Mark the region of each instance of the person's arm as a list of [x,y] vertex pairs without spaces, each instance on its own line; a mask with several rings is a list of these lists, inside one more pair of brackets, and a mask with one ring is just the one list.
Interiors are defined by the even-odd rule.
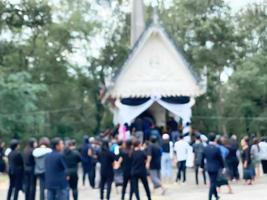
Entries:
[[150,167],[151,162],[152,158],[152,149],[149,145],[148,149],[146,163],[146,168],[149,169]]
[[221,152],[221,151],[218,147],[218,151],[217,156],[220,163],[220,166],[223,170],[224,166],[224,162]]

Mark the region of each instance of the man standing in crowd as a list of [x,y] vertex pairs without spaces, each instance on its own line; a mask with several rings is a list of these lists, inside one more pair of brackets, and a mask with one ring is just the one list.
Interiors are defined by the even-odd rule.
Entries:
[[201,168],[204,170],[202,171],[204,183],[206,186],[206,174],[205,170],[203,166],[203,160],[204,146],[201,140],[201,136],[199,134],[197,135],[196,136],[196,140],[194,144],[193,145],[194,160],[195,172],[195,176],[196,184],[198,185],[199,183],[198,174]]
[[209,175],[210,179],[209,199],[210,200],[212,200],[212,196],[214,195],[216,199],[217,200],[219,199],[219,197],[217,193],[217,181],[219,170],[220,170],[225,167],[224,166],[223,158],[222,157],[221,152],[215,141],[216,137],[213,133],[209,137],[209,144],[204,149],[204,156],[206,163],[206,169]]
[[167,124],[168,126],[169,132],[170,130],[171,141],[174,143],[178,140],[179,136],[178,128],[178,124],[173,117],[171,117]]
[[19,146],[19,144],[18,140],[15,139],[11,141],[10,147],[11,151],[8,156],[9,167],[8,171],[10,183],[8,191],[7,200],[11,200],[12,195],[13,193],[13,200],[17,200],[18,199],[19,191],[22,190],[23,183],[23,179],[24,167],[23,158],[21,154],[18,150]]
[[81,160],[79,152],[76,149],[76,142],[75,140],[71,140],[66,142],[66,147],[64,151],[64,159],[66,163],[67,169],[67,175],[69,178],[68,180],[70,189],[72,190],[73,198],[74,200],[78,200],[78,165]]
[[169,183],[172,179],[172,167],[173,149],[173,142],[171,141],[170,140],[169,134],[165,133],[162,137],[161,147],[162,151],[161,162],[161,171],[162,179],[165,179],[169,181]]
[[133,128],[134,135],[142,144],[144,139],[144,134],[143,127],[144,129],[143,120],[139,117],[137,117],[134,122],[133,125],[132,129]]
[[178,172],[177,173],[176,182],[180,181],[181,179],[181,174],[183,174],[183,181],[181,182],[185,183],[186,181],[186,161],[188,157],[189,153],[190,147],[188,143],[184,141],[182,133],[179,138],[180,138],[179,141],[176,142],[174,146],[174,150],[176,155],[177,163]]
[[39,179],[40,195],[40,200],[44,200],[46,199],[45,192],[45,159],[47,155],[48,154],[52,152],[53,151],[49,148],[50,142],[50,140],[46,137],[44,137],[40,139],[39,143],[39,147],[37,148],[33,151],[33,155],[35,160],[35,168],[34,172],[36,177],[36,180]]
[[81,154],[81,158],[83,173],[82,180],[83,186],[85,186],[85,182],[86,176],[88,176],[88,180],[90,185],[91,185],[89,176],[91,168],[91,156],[89,155],[90,153],[90,148],[89,139],[87,135],[83,137],[83,144],[81,146],[80,150]]
[[148,168],[150,172],[150,176],[155,189],[161,188],[163,194],[165,193],[165,189],[163,187],[161,183],[160,177],[161,163],[161,148],[157,142],[157,138],[156,136],[152,136],[150,140],[151,142],[151,143],[148,147],[147,156],[148,154],[147,163],[147,170]]
[[99,149],[97,147],[96,142],[94,137],[90,137],[89,141],[90,145],[89,150],[88,148],[88,153],[90,157],[91,162],[89,172],[89,181],[92,188],[95,188],[96,186],[95,180],[96,176],[96,168],[97,160],[97,156]]
[[46,156],[45,163],[45,183],[46,187],[48,190],[48,200],[67,200],[68,198],[68,184],[67,179],[69,179],[66,174],[67,168],[64,158],[62,153],[64,149],[64,145],[63,141],[59,138],[54,138],[51,145],[53,150],[53,151]]

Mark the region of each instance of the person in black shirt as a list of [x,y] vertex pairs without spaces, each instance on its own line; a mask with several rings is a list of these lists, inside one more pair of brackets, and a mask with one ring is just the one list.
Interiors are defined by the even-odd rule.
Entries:
[[249,139],[248,137],[244,137],[241,141],[242,152],[241,154],[243,169],[243,179],[245,180],[246,184],[250,185],[252,184],[253,174],[251,163],[251,157],[250,152]]
[[68,180],[69,184],[69,188],[72,190],[73,198],[74,200],[78,200],[78,165],[81,160],[79,153],[76,149],[76,144],[75,140],[69,140],[71,141],[67,141],[66,144],[67,145],[64,151],[64,159],[66,163],[67,167],[67,174],[69,178]]
[[[141,200],[140,199],[138,184],[139,179],[141,180],[145,189],[148,200],[151,200],[151,196],[147,178],[147,176],[146,161],[147,157],[145,153],[141,149],[141,145],[139,141],[137,140],[138,141],[134,141],[134,150],[132,154],[132,162],[131,173],[132,181],[131,183],[132,191],[135,195],[137,200]],[[132,200],[132,196],[133,194],[130,195],[130,200]]]
[[149,169],[151,179],[155,189],[161,188],[163,194],[165,193],[165,189],[163,187],[161,183],[160,177],[161,163],[161,148],[157,142],[157,138],[156,136],[152,136],[150,139],[151,143],[148,147],[148,152],[147,165],[147,169]]
[[28,200],[34,200],[35,198],[36,179],[34,172],[35,164],[34,156],[33,155],[33,151],[37,146],[37,140],[34,138],[30,138],[32,139],[29,139],[28,143],[24,150],[23,156],[24,162],[24,176],[25,194],[25,199]]
[[170,132],[171,140],[174,144],[178,139],[179,137],[178,127],[178,124],[174,118],[172,116],[169,121],[167,123],[168,128]]
[[[121,167],[122,167],[123,175],[123,179],[122,192],[121,199],[124,200],[125,198],[125,194],[128,183],[129,182],[131,181],[131,173],[132,155],[132,144],[131,140],[127,141],[123,144],[125,145],[120,154],[120,159],[119,159]],[[132,186],[130,189],[130,196],[132,193]]]
[[115,160],[115,154],[109,151],[109,145],[107,141],[103,141],[101,149],[101,151],[98,156],[98,159],[101,165],[100,176],[101,174],[100,189],[100,199],[103,200],[104,198],[104,193],[105,185],[107,185],[107,190],[106,199],[109,200],[110,200],[110,196],[112,183],[114,178],[114,174],[113,167]]
[[195,178],[197,186],[199,184],[199,180],[198,175],[200,169],[202,168],[202,173],[205,186],[206,184],[206,173],[204,167],[203,158],[204,146],[201,140],[201,136],[199,135],[200,134],[196,135],[196,140],[194,144],[193,145],[194,160],[195,174]]
[[161,145],[162,150],[161,163],[161,176],[162,178],[167,180],[170,182],[171,182],[173,174],[172,173],[172,165],[173,147],[173,143],[174,142],[170,141],[170,137],[169,134],[165,133],[164,135],[163,133]]
[[90,147],[89,140],[88,136],[84,136],[84,140],[82,145],[80,149],[81,155],[81,159],[83,172],[82,181],[84,187],[85,185],[85,180],[87,175],[88,175],[88,179],[90,186],[91,184],[89,174],[90,174],[91,166],[91,156],[89,155]]
[[232,136],[228,143],[227,142],[226,147],[229,151],[229,154],[227,155],[226,160],[227,168],[229,172],[229,176],[230,180],[239,180],[240,177],[238,169],[239,161],[238,156],[237,158],[238,144],[236,138],[236,136]]
[[6,165],[4,159],[4,147],[5,143],[0,140],[0,173],[1,173],[5,172],[6,168]]
[[13,193],[13,200],[17,200],[18,199],[19,191],[22,190],[23,184],[23,179],[24,167],[23,158],[21,154],[18,150],[19,146],[19,144],[18,140],[15,140],[15,139],[11,141],[10,147],[11,151],[8,156],[9,167],[8,171],[10,182],[9,188],[8,191],[7,200],[11,200],[12,195]]

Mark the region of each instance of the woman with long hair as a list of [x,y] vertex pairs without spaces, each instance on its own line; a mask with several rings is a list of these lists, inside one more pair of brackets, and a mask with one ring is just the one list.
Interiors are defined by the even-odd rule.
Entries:
[[[132,142],[131,140],[127,140],[124,144],[124,147],[121,153],[120,163],[122,167],[123,173],[123,179],[122,190],[122,194],[121,199],[124,200],[125,198],[126,189],[128,184],[131,180],[131,173],[132,155]],[[132,187],[130,187],[130,196],[132,192]]]
[[241,141],[242,153],[241,155],[242,159],[243,171],[243,179],[244,179],[246,184],[251,185],[252,183],[253,178],[253,174],[251,166],[251,158],[250,154],[249,139],[248,137],[244,137]]
[[132,199],[133,192],[135,195],[137,200],[141,200],[140,199],[138,184],[139,178],[143,184],[148,200],[151,200],[151,195],[147,178],[147,171],[146,167],[147,157],[144,151],[142,150],[141,149],[141,145],[140,141],[136,140],[133,145],[134,147],[134,149],[132,153],[132,160],[131,171],[131,175],[132,183],[131,181],[132,187],[132,194],[130,194],[130,200]]
[[37,140],[34,138],[30,138],[25,148],[23,153],[24,167],[24,173],[25,195],[25,199],[28,200],[33,200],[35,199],[35,195],[36,179],[34,173],[34,171],[35,163],[33,155],[33,151],[37,146]]

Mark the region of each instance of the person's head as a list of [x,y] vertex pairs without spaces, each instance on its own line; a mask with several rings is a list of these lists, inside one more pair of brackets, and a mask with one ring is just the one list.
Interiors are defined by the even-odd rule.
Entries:
[[55,151],[62,152],[64,149],[64,143],[62,139],[58,137],[57,137],[53,139],[52,138],[51,145],[52,149]]
[[182,140],[184,139],[184,137],[182,133],[179,135],[179,139]]
[[103,140],[105,141],[102,141],[101,150],[104,151],[109,151],[109,142],[107,140]]
[[76,146],[76,141],[77,140],[73,139],[71,141],[71,145],[74,149]]
[[95,142],[95,138],[94,137],[90,137],[89,140],[90,144],[94,143]]
[[219,136],[217,136],[215,141],[217,141],[215,142],[219,145],[223,145],[222,140],[223,139]]
[[10,148],[12,151],[17,149],[19,146],[19,141],[16,139],[12,139],[10,143]]
[[253,140],[253,144],[255,145],[259,144],[259,138],[258,137],[254,137]]
[[0,148],[4,148],[5,144],[4,142],[0,140]]
[[162,137],[163,141],[169,141],[170,139],[170,138],[169,134],[165,133],[165,135],[164,133]]
[[39,141],[39,146],[43,146],[48,147],[50,146],[50,142],[49,138],[45,137],[42,137]]
[[242,148],[249,146],[249,137],[246,136],[242,138],[241,143]]
[[127,140],[125,143],[125,148],[127,149],[131,149],[132,147],[132,141],[131,140]]
[[237,140],[237,136],[233,134],[231,137],[231,139],[236,141]]
[[154,135],[150,137],[151,144],[152,142],[153,144],[157,142],[157,136],[154,136]]
[[124,141],[120,140],[117,142],[118,146],[122,147],[123,146],[123,142]]
[[211,142],[215,142],[216,138],[216,135],[214,133],[210,133],[208,137],[209,141]]
[[88,135],[84,135],[83,138],[84,145],[85,144],[89,144],[89,139]]
[[140,147],[141,144],[139,140],[135,140],[133,143],[134,148],[136,148]]
[[72,140],[70,139],[66,140],[65,141],[65,146],[68,150],[69,149],[72,147]]
[[197,140],[195,141],[201,142],[201,135],[200,134],[196,134],[195,139]]
[[27,147],[28,147],[32,149],[36,148],[37,146],[37,140],[35,138],[31,138],[28,140]]

